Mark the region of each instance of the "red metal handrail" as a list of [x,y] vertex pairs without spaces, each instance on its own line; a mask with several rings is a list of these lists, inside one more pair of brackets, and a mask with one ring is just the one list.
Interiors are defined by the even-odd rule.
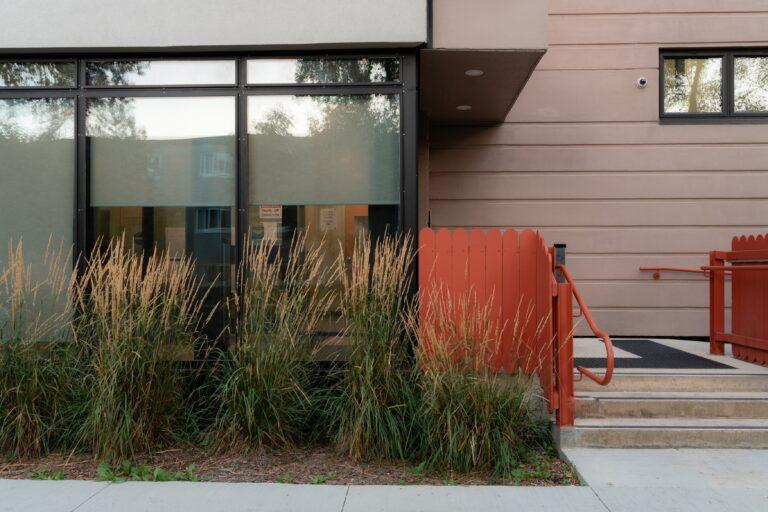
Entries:
[[571,288],[573,295],[577,302],[582,313],[594,335],[602,339],[604,345],[606,350],[606,371],[602,378],[586,368],[576,365],[576,369],[583,375],[597,383],[604,386],[609,384],[612,378],[614,367],[614,356],[612,342],[610,336],[606,333],[598,328],[594,321],[588,308],[584,302],[576,286],[565,265],[556,265],[555,268],[560,270]]
[[729,266],[701,266],[702,270],[707,272],[712,271],[716,271],[731,272],[735,270],[744,271],[748,270],[751,271],[763,271],[768,270],[768,265],[733,265]]

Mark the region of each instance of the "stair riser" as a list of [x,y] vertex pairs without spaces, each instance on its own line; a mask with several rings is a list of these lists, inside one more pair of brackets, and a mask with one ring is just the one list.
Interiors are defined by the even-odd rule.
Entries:
[[768,429],[721,429],[629,428],[585,428],[578,427],[571,429],[562,429],[559,433],[560,446],[564,448],[587,447],[614,448],[740,448],[763,449],[768,448]]
[[643,418],[743,418],[768,419],[768,400],[750,400],[728,399],[692,400],[668,399],[664,400],[644,399],[601,399],[581,398],[576,400],[576,416],[580,418],[618,418],[622,417]]
[[768,392],[768,379],[765,375],[752,376],[682,375],[635,375],[615,375],[608,386],[601,386],[586,378],[574,383],[576,392],[583,391],[653,392]]

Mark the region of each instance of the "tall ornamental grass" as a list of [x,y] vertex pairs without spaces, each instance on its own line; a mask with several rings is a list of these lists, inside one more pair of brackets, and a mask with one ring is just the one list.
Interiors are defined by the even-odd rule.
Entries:
[[293,446],[303,441],[313,404],[312,376],[310,364],[317,347],[313,342],[313,335],[333,302],[334,269],[324,261],[323,243],[309,244],[305,234],[298,234],[293,237],[288,255],[284,258],[274,242],[264,241],[256,245],[248,244],[238,275],[236,292],[230,304],[230,311],[236,326],[237,341],[224,358],[222,378],[216,392],[221,401],[214,427],[215,446],[222,450]]
[[98,248],[91,254],[77,288],[76,301],[80,314],[75,329],[77,341],[87,359],[87,416],[82,427],[81,438],[85,446],[97,457],[115,460],[131,457],[139,452],[151,451],[174,440],[184,427],[184,375],[175,364],[181,355],[195,348],[203,340],[202,327],[213,312],[204,310],[205,290],[190,258],[174,258],[169,253],[156,251],[146,256],[127,250],[124,239],[116,239],[104,249]]
[[327,404],[323,407],[329,428],[329,437],[338,450],[354,459],[406,458],[410,456],[415,441],[413,420],[414,400],[414,371],[410,347],[401,314],[408,305],[408,292],[411,281],[410,267],[414,256],[411,237],[405,236],[394,236],[387,234],[374,244],[370,238],[358,238],[349,269],[342,253],[337,260],[341,283],[341,313],[346,326],[344,334],[350,346],[348,356],[331,377],[333,384]]
[[73,441],[71,433],[75,419],[73,379],[77,379],[77,369],[71,348],[70,323],[72,314],[70,297],[75,283],[69,255],[48,245],[40,270],[25,261],[22,242],[10,245],[5,267],[0,269],[0,452],[13,457],[41,456],[54,449],[65,447]]
[[[460,472],[487,470],[501,476],[509,476],[533,450],[547,443],[547,423],[541,417],[541,398],[536,378],[519,372],[509,375],[501,375],[493,369],[499,364],[498,352],[502,331],[509,328],[512,345],[509,354],[523,354],[525,326],[531,321],[532,309],[520,306],[515,319],[508,325],[500,325],[494,319],[491,299],[485,304],[479,302],[471,291],[456,297],[444,290],[436,290],[429,299],[430,306],[421,325],[412,312],[408,323],[414,336],[419,340],[417,353],[420,372],[419,382],[420,406],[417,416],[421,432],[421,451],[423,459],[434,469]],[[520,360],[509,361],[512,367],[519,367]]]

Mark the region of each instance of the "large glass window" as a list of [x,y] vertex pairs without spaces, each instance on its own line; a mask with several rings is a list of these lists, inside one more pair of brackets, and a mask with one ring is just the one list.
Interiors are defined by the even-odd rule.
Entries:
[[[93,232],[96,239],[107,241],[115,237],[125,237],[127,249],[147,253],[157,248],[179,256],[192,256],[205,285],[215,286],[208,299],[212,302],[224,300],[231,288],[233,252],[236,241],[233,209],[235,205],[235,153],[235,97],[121,98],[89,98],[87,109],[87,128]],[[217,321],[210,327],[214,333],[223,326]]]
[[56,250],[71,251],[73,239],[75,193],[75,149],[74,145],[75,119],[75,101],[70,98],[49,98],[45,99],[0,99],[0,268],[5,265],[9,243],[22,241],[26,258],[35,268],[41,263],[49,241]]
[[[97,244],[106,244],[118,237],[124,238],[126,250],[146,254],[156,249],[195,259],[197,274],[214,287],[210,302],[223,301],[231,290],[234,268],[246,242],[277,241],[280,251],[287,251],[292,234],[303,229],[310,242],[324,240],[329,264],[340,254],[351,255],[355,240],[362,235],[376,237],[415,222],[415,204],[408,204],[406,219],[401,201],[408,186],[415,187],[415,157],[404,174],[402,154],[415,155],[415,132],[403,136],[401,113],[404,97],[415,110],[413,75],[415,67],[411,57],[371,55],[274,57],[220,55],[164,58],[122,56],[73,59],[62,58],[0,59],[0,265],[6,257],[7,242],[23,238],[29,260],[41,259],[49,242],[84,256]],[[218,321],[208,332],[216,335],[224,325]]]
[[764,122],[768,117],[768,50],[734,50],[726,49],[684,50],[677,49],[661,51],[660,77],[661,81],[660,118],[665,121],[694,122]]

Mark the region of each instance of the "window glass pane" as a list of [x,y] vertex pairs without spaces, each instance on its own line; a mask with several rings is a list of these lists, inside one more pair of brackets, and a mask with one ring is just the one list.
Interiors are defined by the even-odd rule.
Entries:
[[94,86],[162,86],[185,85],[234,85],[236,81],[235,60],[123,60],[121,61],[96,61],[87,63],[87,84]]
[[366,83],[395,82],[400,81],[400,66],[398,58],[357,58],[333,59],[318,57],[308,57],[304,58],[272,58],[252,59],[247,62],[247,75],[248,83],[255,84],[289,84],[294,83],[303,84]]
[[735,81],[734,98],[734,112],[768,112],[768,57],[734,57],[734,77]]
[[[276,241],[279,249],[287,255],[292,237],[297,230],[306,231],[309,246],[324,240],[325,264],[333,266],[341,250],[346,258],[351,257],[356,238],[366,234],[375,239],[385,233],[397,231],[400,199],[400,105],[398,95],[302,96],[249,96],[248,101],[248,139],[250,174],[250,199],[248,232],[252,242]],[[332,337],[342,330],[338,313],[334,309],[323,321],[320,331]]]
[[722,95],[721,91],[722,79],[722,58],[664,58],[664,112],[671,113],[715,113],[722,112]]
[[89,98],[87,110],[88,149],[90,154],[91,200],[93,206],[221,207],[234,205],[235,189],[235,97],[124,98]]
[[[87,108],[87,127],[93,227],[94,239],[106,241],[115,237],[125,237],[127,250],[147,253],[157,248],[179,256],[186,255],[194,258],[196,271],[206,286],[214,285],[207,299],[211,306],[225,298],[231,289],[233,248],[236,240],[234,232],[235,178],[235,97],[168,97],[162,98],[108,98],[90,99]],[[213,337],[218,335],[224,325],[223,309],[208,327],[208,334]]]
[[0,87],[74,87],[76,83],[76,65],[72,62],[0,62]]
[[256,205],[288,205],[399,204],[400,164],[400,108],[399,95],[303,96],[249,96],[248,101],[248,139],[250,174],[250,203]]
[[73,233],[75,162],[74,134],[75,120],[73,99],[2,99],[0,106],[0,268],[7,264],[8,242],[22,239],[27,262],[39,268],[49,241],[57,248],[61,247],[65,254],[71,250]]

